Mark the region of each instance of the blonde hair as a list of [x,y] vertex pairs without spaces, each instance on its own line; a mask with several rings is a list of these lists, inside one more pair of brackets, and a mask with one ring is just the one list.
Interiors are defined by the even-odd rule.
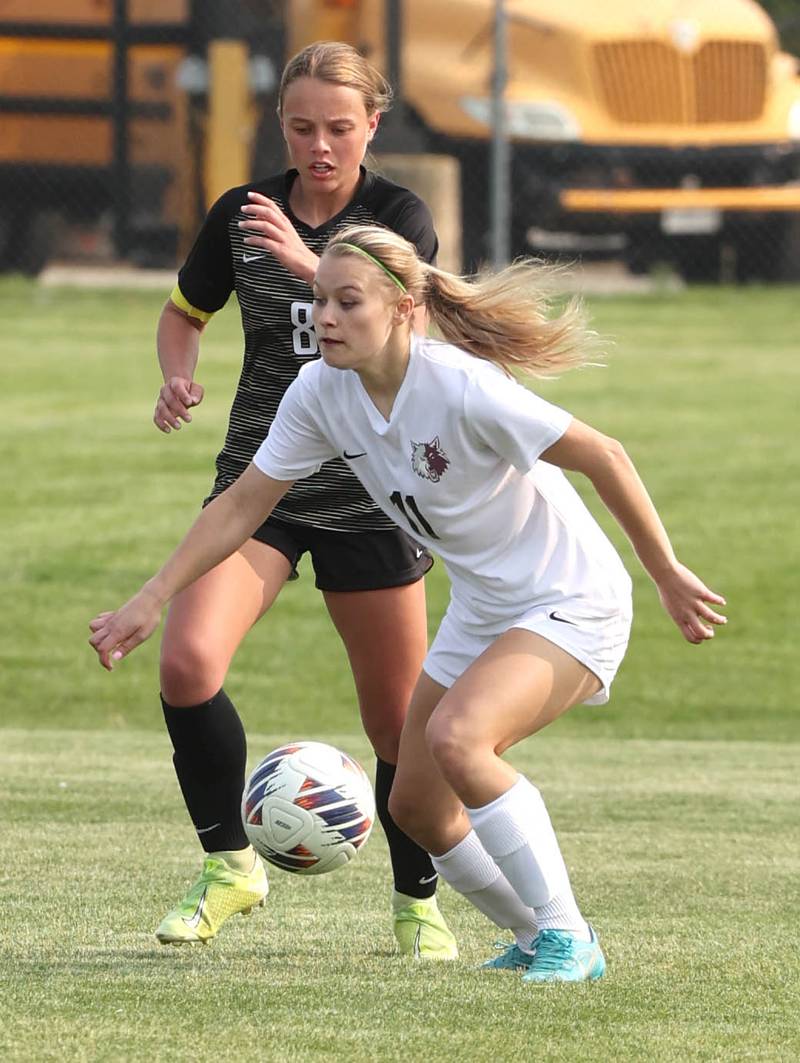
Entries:
[[555,278],[564,271],[531,259],[520,259],[498,272],[484,271],[471,278],[460,277],[420,261],[413,245],[394,232],[379,226],[351,226],[334,235],[323,253],[338,256],[349,255],[372,258],[382,270],[382,281],[395,289],[398,283],[413,297],[416,304],[425,306],[431,321],[443,339],[473,355],[496,364],[511,375],[514,370],[541,377],[555,376],[563,370],[585,364],[595,352],[597,336],[587,328],[581,302],[573,297],[556,316],[549,311]]
[[352,88],[361,94],[368,117],[376,113],[384,113],[390,108],[393,94],[391,87],[381,73],[375,68],[352,46],[343,42],[321,41],[307,46],[288,61],[282,75],[279,91],[278,114],[282,115],[285,92],[292,83],[301,77],[311,77],[336,85]]

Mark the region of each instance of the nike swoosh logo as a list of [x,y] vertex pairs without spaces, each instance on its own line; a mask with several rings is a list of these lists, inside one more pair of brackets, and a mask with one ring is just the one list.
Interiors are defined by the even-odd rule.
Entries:
[[564,617],[559,615],[556,611],[551,611],[548,615],[551,620],[568,624],[572,626],[576,626],[574,622]]
[[[421,557],[423,553],[422,549],[416,547],[415,555],[417,560]],[[426,882],[432,881],[432,879],[427,879],[425,880],[420,880],[420,883],[423,884]]]
[[214,829],[222,825],[218,822],[210,826],[203,828],[196,828],[196,833],[199,835],[209,832]]
[[428,877],[423,877],[418,880],[420,885],[425,885],[429,884],[434,881],[438,878],[438,873],[434,873],[434,874]]
[[363,452],[350,454],[345,450],[343,453],[343,457],[348,460],[353,460],[360,457],[365,456],[367,452]]
[[182,916],[182,920],[189,929],[197,929],[202,918],[206,899],[207,887],[205,887],[201,895],[194,913],[190,918]]
[[260,254],[252,255],[242,254],[242,263],[247,264],[265,258],[267,254]]

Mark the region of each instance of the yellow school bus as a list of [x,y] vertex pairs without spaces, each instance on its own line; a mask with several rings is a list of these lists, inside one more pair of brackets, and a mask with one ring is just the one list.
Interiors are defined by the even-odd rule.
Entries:
[[[512,251],[623,255],[633,269],[646,269],[656,259],[671,258],[688,276],[791,277],[800,273],[800,83],[797,60],[781,50],[774,24],[755,0],[506,0],[508,31],[507,119],[512,142]],[[240,157],[245,170],[250,148],[232,153],[235,137],[255,143],[242,87],[233,120],[224,109],[214,134],[212,97],[231,93],[231,65],[272,41],[277,47],[273,65],[314,39],[346,39],[387,70],[386,0],[217,0],[199,6],[187,0],[128,0],[126,139],[115,138],[115,0],[0,0],[0,264],[37,270],[53,251],[53,213],[58,207],[88,224],[112,217],[127,224],[128,252],[145,261],[171,261],[184,246],[216,182],[246,180],[249,174],[215,176],[199,159]],[[400,77],[413,150],[451,155],[460,160],[465,267],[487,256],[494,2],[490,0],[402,0]],[[198,53],[197,20],[203,11],[216,22],[200,28],[204,48],[225,44],[239,14],[252,20],[233,59],[194,96],[187,92],[185,58]],[[258,103],[265,115],[275,104],[267,92]],[[127,188],[121,190],[118,177],[127,172]]]
[[131,247],[143,260],[164,264],[174,259],[182,215],[191,199],[186,190],[191,168],[187,98],[177,76],[185,57],[189,0],[127,0],[124,141],[115,134],[115,94],[120,71],[115,65],[115,3],[111,0],[0,0],[0,267],[36,272],[55,251],[64,224],[74,224],[85,241],[111,240],[111,216],[122,192],[125,198],[118,215],[124,219]]
[[[797,59],[781,51],[776,29],[764,10],[751,0],[506,0],[508,43],[507,123],[513,140],[512,218],[514,250],[560,251],[570,255],[618,249],[634,268],[646,268],[655,257],[672,257],[685,272],[712,275],[727,260],[741,277],[757,272],[783,276],[797,270],[800,251],[800,84]],[[488,153],[490,135],[494,5],[492,0],[403,0],[401,70],[404,95],[430,150],[454,153],[461,159],[465,241],[468,259],[485,253]],[[321,37],[344,36],[385,68],[386,42],[384,0],[292,0],[290,47],[294,49]],[[758,247],[770,249],[759,260]]]

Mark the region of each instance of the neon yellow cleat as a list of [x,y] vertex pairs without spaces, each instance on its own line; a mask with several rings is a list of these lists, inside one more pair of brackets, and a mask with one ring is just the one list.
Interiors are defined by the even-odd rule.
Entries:
[[167,914],[154,934],[162,944],[188,944],[205,943],[212,939],[226,920],[237,913],[247,914],[255,907],[264,906],[269,889],[266,872],[259,858],[255,856],[253,868],[248,872],[237,872],[220,858],[206,857],[200,878],[190,889],[177,908]]
[[455,939],[439,910],[435,897],[420,899],[394,892],[393,896],[394,932],[401,953],[419,960],[454,960],[458,958],[458,951]]

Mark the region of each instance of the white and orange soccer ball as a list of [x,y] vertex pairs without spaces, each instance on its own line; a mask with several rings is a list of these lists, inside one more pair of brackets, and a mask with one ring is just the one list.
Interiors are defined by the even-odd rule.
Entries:
[[322,874],[343,866],[352,860],[369,837],[375,817],[375,800],[371,784],[362,767],[351,757],[334,747],[320,742],[297,741],[278,748],[267,755],[252,772],[246,784],[242,804],[244,828],[251,844],[265,860],[287,871],[307,875]]

